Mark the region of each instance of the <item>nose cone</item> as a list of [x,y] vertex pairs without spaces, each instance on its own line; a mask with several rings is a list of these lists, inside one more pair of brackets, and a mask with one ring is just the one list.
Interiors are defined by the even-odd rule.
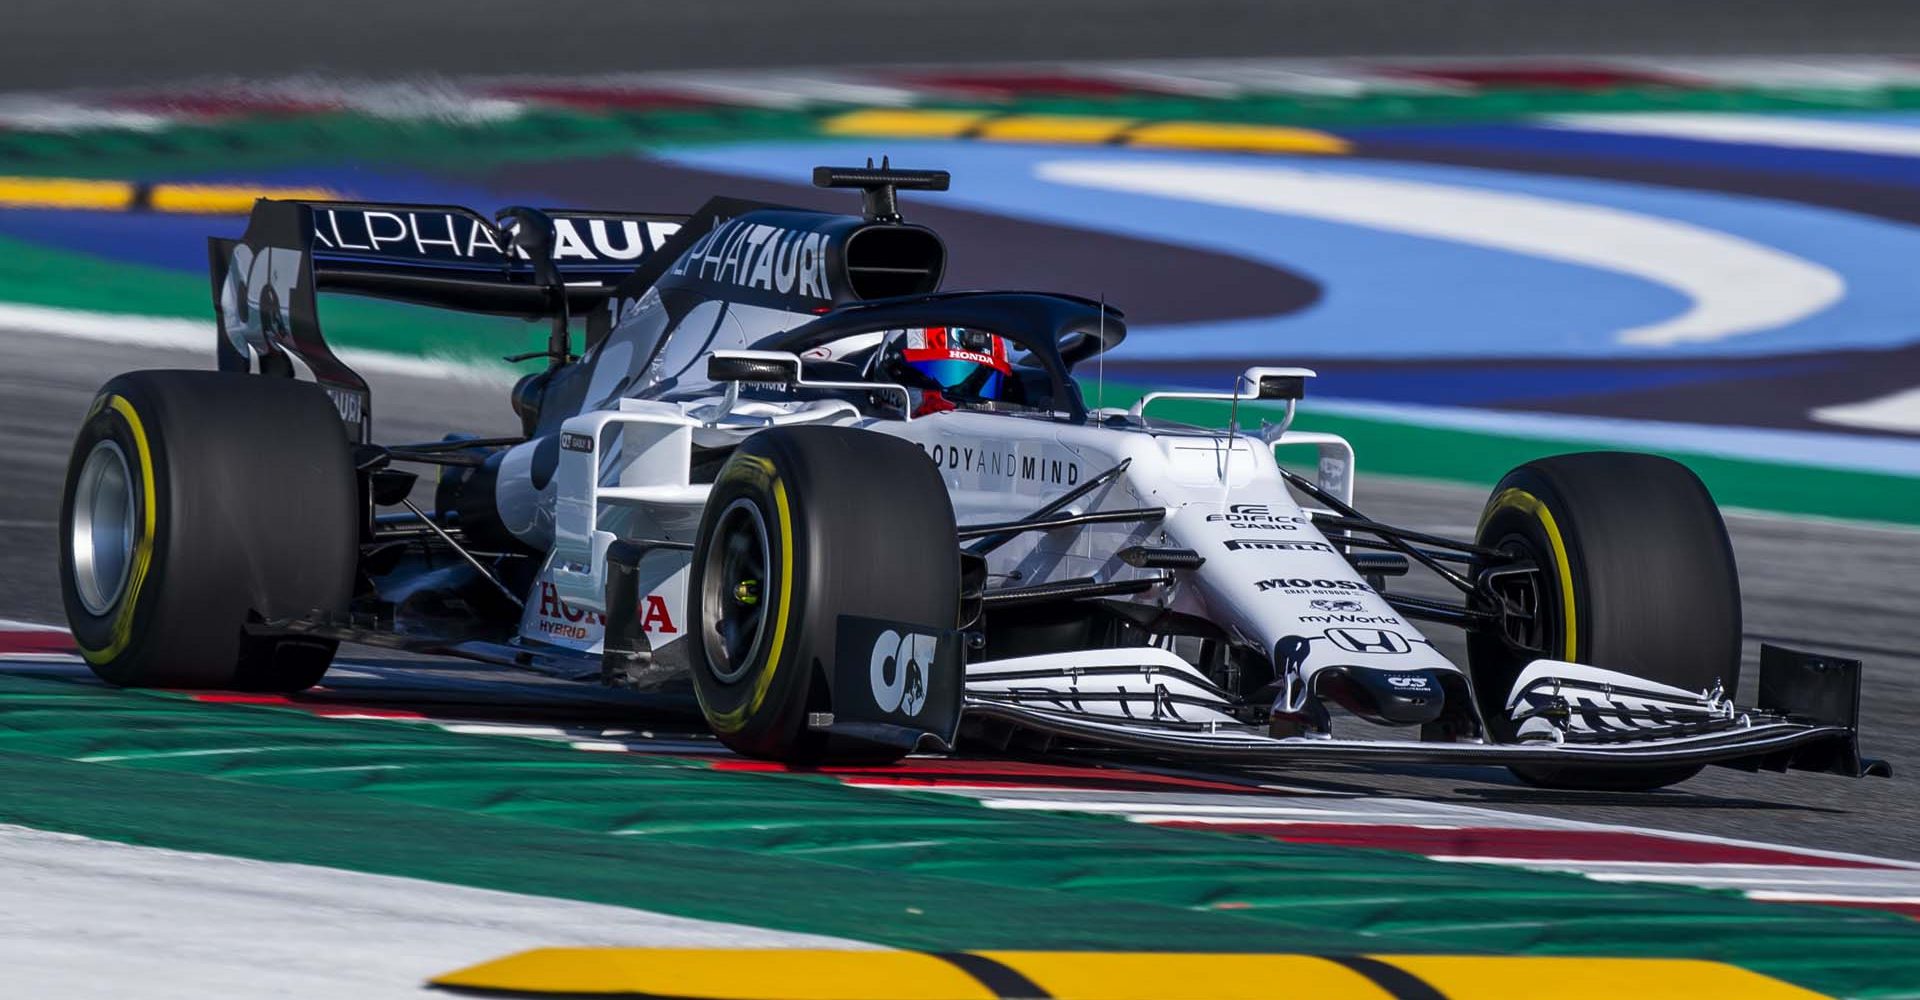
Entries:
[[1392,671],[1358,666],[1334,665],[1323,669],[1314,676],[1314,693],[1341,705],[1367,721],[1391,725],[1417,725],[1435,721],[1445,709],[1445,697],[1438,674],[1431,670]]

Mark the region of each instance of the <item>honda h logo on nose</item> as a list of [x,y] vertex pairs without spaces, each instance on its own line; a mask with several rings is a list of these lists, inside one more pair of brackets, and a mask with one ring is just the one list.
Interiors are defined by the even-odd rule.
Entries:
[[1383,629],[1333,628],[1325,630],[1324,636],[1340,649],[1354,653],[1397,654],[1410,652],[1411,644],[1397,632]]

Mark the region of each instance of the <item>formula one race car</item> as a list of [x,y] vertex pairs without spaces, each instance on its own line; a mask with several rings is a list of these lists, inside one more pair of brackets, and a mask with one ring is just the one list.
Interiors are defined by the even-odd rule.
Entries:
[[[947,252],[935,232],[901,221],[897,190],[945,190],[946,173],[886,168],[819,168],[815,184],[863,191],[865,212],[842,216],[717,198],[688,216],[507,209],[495,220],[452,206],[259,201],[243,239],[211,241],[220,371],[134,371],[105,384],[74,447],[62,511],[62,583],[72,630],[97,675],[120,685],[298,690],[320,682],[341,640],[459,655],[655,692],[691,689],[712,732],[738,753],[796,762],[895,757],[920,750],[1092,747],[1262,763],[1365,761],[1500,764],[1541,785],[1649,789],[1685,779],[1706,764],[1878,774],[1856,749],[1859,663],[1765,648],[1756,708],[1736,707],[1742,616],[1734,560],[1719,512],[1698,478],[1671,460],[1626,453],[1571,454],[1523,464],[1498,483],[1470,541],[1403,530],[1368,518],[1353,507],[1354,456],[1344,439],[1289,428],[1313,371],[1292,367],[1249,368],[1227,392],[1151,392],[1127,408],[1087,408],[1074,369],[1123,341],[1124,316],[1103,303],[1056,293],[939,291]],[[321,290],[551,321],[547,367],[512,390],[523,435],[375,445],[368,385],[326,346],[314,302]],[[1176,398],[1219,400],[1226,428],[1153,420],[1154,405]],[[1467,663],[1451,663],[1414,626],[1415,619],[1466,630]],[[1388,589],[1415,564],[1459,591],[1445,602]],[[1412,731],[1401,741],[1342,738],[1353,718]],[[1317,449],[1309,475],[1277,463],[1276,446]],[[1279,420],[1241,431],[1242,406]],[[431,498],[410,467],[438,467]],[[586,353],[573,355],[573,326],[584,316]]]

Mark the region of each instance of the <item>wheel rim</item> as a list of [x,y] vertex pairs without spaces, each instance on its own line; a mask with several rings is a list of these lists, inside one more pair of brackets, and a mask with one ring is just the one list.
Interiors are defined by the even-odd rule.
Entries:
[[746,674],[760,652],[766,628],[767,571],[770,563],[767,529],[759,507],[746,498],[736,499],[722,511],[705,552],[702,592],[702,637],[712,673],[721,683],[732,683]]
[[1559,633],[1558,623],[1549,620],[1549,606],[1540,575],[1551,569],[1552,563],[1527,539],[1516,534],[1502,538],[1496,548],[1514,555],[1517,560],[1532,562],[1539,572],[1504,575],[1491,582],[1491,590],[1518,608],[1526,616],[1502,615],[1501,631],[1508,644],[1535,656],[1550,656],[1555,647],[1549,644]]
[[137,531],[135,526],[136,506],[131,472],[124,452],[115,441],[103,439],[95,444],[82,466],[75,489],[70,530],[71,571],[78,597],[88,613],[102,617],[120,601],[127,583]]

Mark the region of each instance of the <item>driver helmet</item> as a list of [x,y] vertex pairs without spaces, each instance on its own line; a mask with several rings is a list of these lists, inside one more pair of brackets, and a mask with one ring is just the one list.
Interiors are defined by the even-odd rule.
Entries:
[[1012,371],[1006,341],[1000,336],[983,330],[959,327],[928,327],[907,329],[901,359],[904,363],[939,386],[938,394],[947,400],[955,402],[997,401],[1006,391],[1005,383]]

